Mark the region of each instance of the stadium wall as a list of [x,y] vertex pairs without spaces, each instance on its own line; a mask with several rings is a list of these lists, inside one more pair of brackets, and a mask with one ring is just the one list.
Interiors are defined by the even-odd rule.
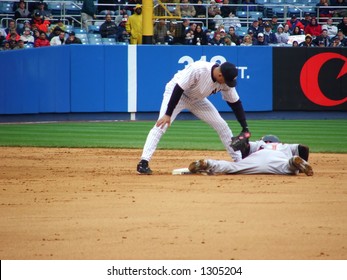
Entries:
[[[242,100],[246,111],[258,112],[275,111],[328,111],[347,111],[347,49],[267,47],[178,46],[90,45],[71,45],[65,46],[0,52],[0,114],[85,113],[147,113],[159,111],[165,85],[174,74],[193,61],[202,60],[217,62],[231,61],[239,67],[239,75],[237,89]],[[218,93],[209,98],[221,112],[230,112],[229,108]]]

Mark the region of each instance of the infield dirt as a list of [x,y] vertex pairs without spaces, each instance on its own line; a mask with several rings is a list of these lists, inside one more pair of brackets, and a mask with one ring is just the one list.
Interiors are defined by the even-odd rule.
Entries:
[[41,148],[15,148],[1,147],[0,152],[0,209],[0,259],[111,259],[115,260],[198,259],[240,259],[244,260],[293,259],[347,259],[347,154],[311,154],[310,158],[315,174],[311,178],[301,174],[294,176],[266,175],[225,175],[213,176],[193,175],[171,176],[172,169],[188,166],[190,162],[202,158],[229,159],[225,151],[178,151],[158,150],[150,164],[154,172],[153,176],[141,176],[136,174],[136,165],[141,154],[141,150]]

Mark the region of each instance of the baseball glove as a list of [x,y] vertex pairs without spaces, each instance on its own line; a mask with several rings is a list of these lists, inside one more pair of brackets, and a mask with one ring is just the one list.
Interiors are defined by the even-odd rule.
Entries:
[[251,133],[249,132],[241,132],[239,135],[231,138],[231,142],[230,147],[233,148],[234,151],[244,150],[248,148],[249,144],[249,138],[251,137]]

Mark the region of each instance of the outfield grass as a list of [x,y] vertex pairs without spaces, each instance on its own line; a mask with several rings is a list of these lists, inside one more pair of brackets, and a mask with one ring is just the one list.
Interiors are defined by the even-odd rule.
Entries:
[[[142,148],[150,128],[154,125],[154,121],[142,122],[76,122],[54,123],[20,124],[0,124],[0,146],[24,146],[47,147],[89,147],[112,148]],[[281,141],[291,143],[302,143],[310,146],[312,152],[324,152],[347,153],[347,120],[248,120],[252,135],[252,139],[256,140],[265,134],[274,134],[280,137]],[[176,121],[164,136],[159,144],[158,149],[213,150],[224,150],[218,136],[209,126],[199,120],[191,121]],[[237,121],[228,121],[235,135],[239,133],[241,129]]]

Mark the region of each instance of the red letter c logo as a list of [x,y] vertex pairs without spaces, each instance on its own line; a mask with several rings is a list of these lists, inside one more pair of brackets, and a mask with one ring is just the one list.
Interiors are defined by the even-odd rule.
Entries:
[[336,106],[342,104],[347,101],[347,97],[340,100],[334,100],[330,99],[324,95],[319,86],[318,81],[319,72],[322,66],[328,61],[332,59],[340,59],[345,62],[337,78],[337,79],[341,77],[347,73],[347,59],[346,57],[336,53],[332,53],[322,53],[314,56],[307,60],[303,67],[301,71],[300,78],[300,82],[303,92],[308,99],[314,103],[323,106]]

